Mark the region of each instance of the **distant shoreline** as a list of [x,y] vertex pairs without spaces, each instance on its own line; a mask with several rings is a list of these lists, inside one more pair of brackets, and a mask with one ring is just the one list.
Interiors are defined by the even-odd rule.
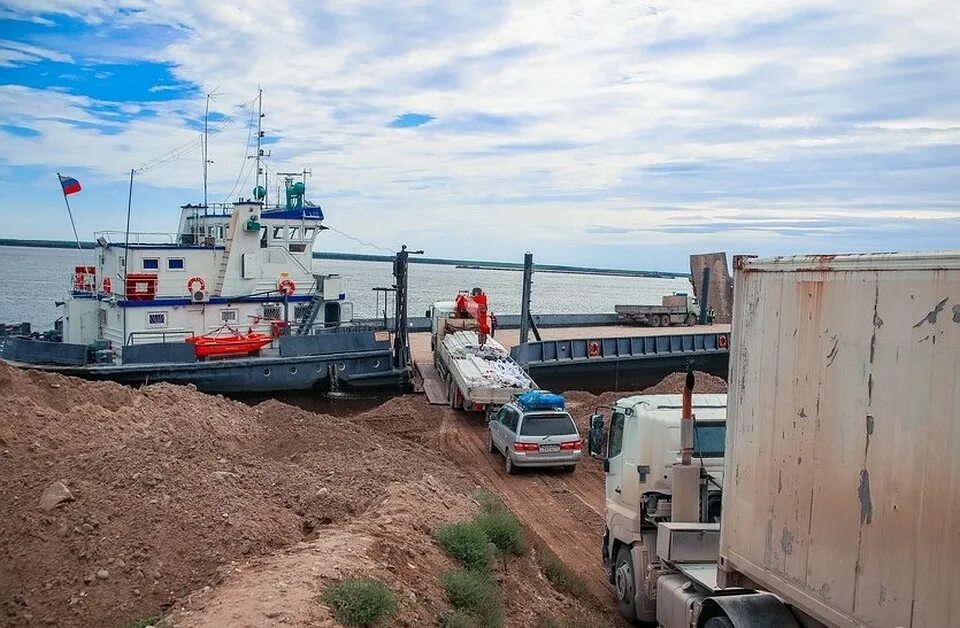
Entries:
[[[600,268],[547,264],[534,264],[534,270],[540,272],[645,278],[659,278],[666,279],[689,278],[689,273],[679,273],[656,271]],[[520,271],[524,266],[520,263],[432,258],[416,256],[410,256],[410,263],[454,266],[461,269]],[[0,238],[0,246],[63,249],[74,249],[78,244],[74,241]],[[353,261],[393,262],[393,256],[382,255],[328,252],[314,252],[313,257],[317,259]],[[97,244],[91,241],[80,241],[83,250],[93,250]]]

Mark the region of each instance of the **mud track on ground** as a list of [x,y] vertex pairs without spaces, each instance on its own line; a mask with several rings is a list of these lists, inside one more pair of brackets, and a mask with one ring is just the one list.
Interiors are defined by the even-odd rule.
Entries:
[[449,458],[480,486],[498,495],[504,502],[543,543],[551,549],[565,565],[580,576],[597,602],[609,609],[617,602],[601,566],[601,542],[604,526],[604,486],[602,473],[598,476],[591,467],[592,461],[584,460],[574,474],[555,471],[524,471],[512,476],[505,474],[503,456],[487,451],[487,427],[482,414],[459,412],[447,409],[440,425],[438,448],[442,455]]

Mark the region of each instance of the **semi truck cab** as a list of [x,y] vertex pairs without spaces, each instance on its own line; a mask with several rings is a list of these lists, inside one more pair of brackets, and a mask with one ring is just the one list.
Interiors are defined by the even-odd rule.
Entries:
[[[657,554],[658,524],[677,520],[673,502],[675,490],[699,492],[698,512],[681,517],[707,525],[708,533],[694,533],[696,543],[706,550],[707,560],[716,560],[718,543],[725,434],[726,394],[691,395],[695,418],[693,432],[693,475],[681,487],[675,486],[674,468],[681,462],[681,395],[658,395],[634,396],[619,400],[611,410],[602,454],[604,458],[606,502],[606,527],[602,550],[604,565],[611,583],[615,586],[621,613],[628,619],[645,622],[656,621],[657,580],[666,570]],[[594,421],[604,420],[603,415],[594,415]]]

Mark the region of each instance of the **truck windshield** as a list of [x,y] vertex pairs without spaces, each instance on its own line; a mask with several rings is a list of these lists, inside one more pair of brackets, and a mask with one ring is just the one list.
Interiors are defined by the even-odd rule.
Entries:
[[525,436],[536,436],[569,435],[578,433],[569,415],[558,413],[556,414],[540,414],[524,416],[520,428],[520,435]]
[[726,426],[725,422],[696,421],[694,429],[694,455],[698,457],[705,457],[720,458],[724,456],[725,444],[725,432]]

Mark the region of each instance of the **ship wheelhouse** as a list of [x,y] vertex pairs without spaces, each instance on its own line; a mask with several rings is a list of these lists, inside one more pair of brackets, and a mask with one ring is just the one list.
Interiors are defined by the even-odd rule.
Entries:
[[206,335],[221,329],[255,330],[277,336],[290,326],[308,322],[319,328],[344,325],[352,320],[352,304],[348,303],[339,277],[313,273],[313,245],[323,226],[322,208],[315,206],[265,208],[260,201],[242,200],[230,205],[209,206],[183,205],[178,230],[175,234],[101,232],[97,234],[96,268],[85,267],[93,277],[74,281],[74,290],[65,315],[64,338],[67,342],[89,343],[105,340],[119,354],[126,345],[162,342],[182,342],[186,337]]

